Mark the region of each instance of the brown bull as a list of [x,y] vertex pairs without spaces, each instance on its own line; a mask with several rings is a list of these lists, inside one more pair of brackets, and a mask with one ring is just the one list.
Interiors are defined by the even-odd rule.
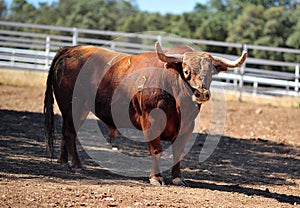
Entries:
[[[186,46],[175,47],[164,53],[157,42],[155,51],[132,56],[92,46],[81,46],[65,47],[59,50],[53,60],[48,76],[44,104],[46,138],[51,155],[53,156],[53,143],[54,121],[53,110],[54,94],[63,118],[61,149],[59,160],[60,164],[68,164],[69,154],[72,159],[72,167],[81,168],[81,163],[77,154],[76,144],[77,132],[87,115],[91,111],[110,128],[110,137],[115,138],[118,127],[133,127],[143,131],[152,160],[152,164],[150,176],[150,183],[158,185],[163,184],[163,180],[160,174],[159,163],[162,150],[160,140],[171,141],[173,151],[173,165],[172,169],[173,183],[177,185],[186,185],[181,178],[180,164],[185,145],[192,133],[194,126],[194,120],[199,112],[201,104],[210,99],[209,89],[212,79],[212,75],[225,70],[229,67],[237,67],[242,65],[248,55],[245,51],[237,61],[232,61],[219,57],[213,56],[208,53],[196,51]],[[155,109],[161,109],[164,113],[150,113]],[[113,114],[118,115],[117,126]]]

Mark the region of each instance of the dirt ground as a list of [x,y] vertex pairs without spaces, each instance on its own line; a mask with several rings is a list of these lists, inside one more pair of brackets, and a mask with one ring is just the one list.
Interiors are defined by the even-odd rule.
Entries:
[[[226,101],[226,121],[223,134],[213,154],[206,160],[200,163],[198,157],[209,129],[209,119],[206,115],[210,110],[204,105],[195,130],[196,140],[190,152],[186,155],[182,164],[183,175],[190,187],[178,187],[171,185],[170,170],[163,172],[167,185],[162,187],[156,187],[149,185],[147,177],[128,177],[113,173],[94,162],[81,148],[79,154],[85,166],[84,170],[71,173],[64,170],[54,161],[50,161],[43,138],[43,119],[42,108],[44,89],[44,85],[36,86],[14,86],[1,83],[0,89],[0,207],[300,207],[300,108],[275,107],[271,105],[260,105],[247,102]],[[60,132],[61,116],[56,114],[57,134]],[[56,158],[59,152],[59,141],[56,141]]]

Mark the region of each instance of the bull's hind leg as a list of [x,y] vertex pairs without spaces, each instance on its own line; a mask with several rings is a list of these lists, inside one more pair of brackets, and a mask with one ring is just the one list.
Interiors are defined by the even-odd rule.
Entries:
[[[69,164],[68,163],[68,162],[70,158],[72,159],[71,166],[73,168],[82,168],[82,166],[77,152],[76,141],[77,137],[77,133],[74,126],[74,123],[71,111],[71,109],[68,114],[64,114],[63,117],[62,136],[61,147],[61,151],[59,161],[61,165]],[[80,119],[78,119],[77,123],[79,128],[82,124],[88,113],[88,111],[85,111],[85,112],[80,115],[82,115]]]
[[74,128],[74,125],[67,120],[66,122],[65,118],[63,122],[62,132],[61,151],[59,161],[61,165],[64,165],[68,164],[69,156],[72,158],[72,163],[71,167],[74,168],[82,168],[81,163],[77,153],[76,142],[77,134]]
[[63,134],[63,138],[65,139],[64,144],[65,142],[65,148],[63,149],[67,149],[68,158],[69,157],[71,157],[71,167],[74,168],[80,168],[82,167],[77,151],[76,142],[77,134],[75,130],[73,129],[69,129],[67,128]]
[[116,150],[117,149],[116,142],[117,133],[118,133],[116,128],[110,127],[109,128],[109,142],[111,145],[113,150]]

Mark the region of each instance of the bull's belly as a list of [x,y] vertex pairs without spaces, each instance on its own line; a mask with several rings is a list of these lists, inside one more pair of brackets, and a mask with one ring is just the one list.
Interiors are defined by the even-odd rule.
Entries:
[[132,128],[136,129],[141,130],[141,126],[137,124],[139,124],[139,122],[132,122],[130,113],[127,109],[128,109],[128,106],[124,105],[125,106],[118,106],[118,108],[115,108],[105,103],[97,103],[96,105],[95,114],[100,120],[110,128],[116,128],[114,129],[121,128]]
[[[143,129],[141,124],[143,121],[142,122],[143,117],[136,112],[134,112],[126,111],[124,107],[122,111],[116,112],[111,113],[111,108],[102,108],[102,110],[98,110],[95,114],[104,124],[108,126],[108,128],[118,129],[125,128],[143,131],[143,132],[148,130],[150,129]],[[166,141],[173,142],[177,137],[178,133],[180,129],[177,119],[171,118],[173,119],[167,119],[167,123],[165,122],[160,123],[159,121],[154,125],[158,127],[158,129],[153,129],[156,135],[159,135],[161,140]]]

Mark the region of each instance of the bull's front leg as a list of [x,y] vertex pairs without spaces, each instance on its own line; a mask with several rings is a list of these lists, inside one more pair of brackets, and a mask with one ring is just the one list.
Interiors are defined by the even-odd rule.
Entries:
[[148,142],[147,142],[149,149],[151,157],[152,162],[150,176],[149,178],[150,184],[158,186],[163,185],[165,184],[162,176],[161,175],[159,165],[160,167],[160,160],[162,152],[162,148],[160,142],[160,138],[157,138],[153,140]]
[[162,147],[160,141],[160,135],[163,129],[163,128],[160,121],[160,113],[156,114],[154,113],[158,111],[153,111],[151,115],[147,114],[149,113],[144,113],[141,120],[142,128],[148,147],[151,157],[152,162],[150,175],[149,180],[152,185],[156,185],[158,186],[163,185],[165,184],[162,176],[161,175],[159,165],[160,167],[160,160],[162,152]]
[[188,186],[188,185],[183,179],[181,173],[181,168],[180,164],[183,158],[184,150],[187,142],[191,135],[192,131],[189,131],[189,132],[183,135],[178,137],[173,143],[172,145],[173,157],[172,178],[173,177],[172,183],[175,185],[182,186]]

